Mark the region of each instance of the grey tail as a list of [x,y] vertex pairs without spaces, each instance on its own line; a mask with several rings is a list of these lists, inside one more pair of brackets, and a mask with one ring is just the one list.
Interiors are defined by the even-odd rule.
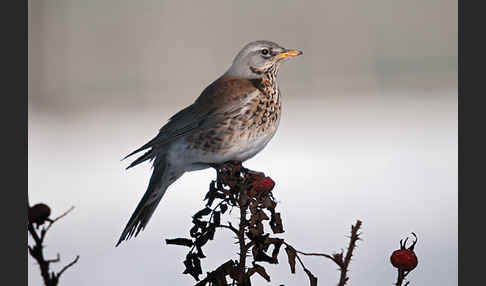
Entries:
[[133,167],[147,160],[155,158],[154,157],[153,147],[155,142],[155,138],[154,138],[147,143],[141,147],[132,152],[123,158],[122,160],[124,160],[129,157],[137,153],[146,149],[151,148],[150,150],[149,150],[130,164],[126,169],[132,168]]
[[154,212],[165,192],[169,184],[166,182],[167,178],[165,157],[161,160],[159,159],[155,162],[153,171],[147,190],[130,218],[116,245],[117,247],[122,241],[130,239],[133,235],[136,237],[140,231],[144,229]]

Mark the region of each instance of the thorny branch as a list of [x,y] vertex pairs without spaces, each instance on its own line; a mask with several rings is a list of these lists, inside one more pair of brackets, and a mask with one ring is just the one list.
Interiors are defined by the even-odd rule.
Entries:
[[[166,239],[166,243],[191,247],[184,262],[186,268],[183,274],[191,274],[198,282],[196,286],[214,285],[221,286],[228,286],[227,275],[232,281],[231,285],[250,286],[252,275],[256,273],[269,282],[271,280],[264,267],[256,262],[265,262],[271,264],[278,264],[278,256],[281,246],[284,245],[290,267],[291,273],[295,273],[295,265],[297,260],[307,275],[311,286],[317,285],[317,279],[305,265],[299,255],[310,256],[321,256],[333,260],[339,267],[341,272],[339,285],[345,285],[348,280],[347,274],[349,265],[360,234],[361,221],[357,221],[352,227],[350,241],[346,254],[342,252],[331,255],[320,253],[307,253],[297,250],[282,238],[272,237],[270,233],[265,232],[263,224],[266,220],[273,234],[284,233],[281,216],[276,210],[277,203],[273,196],[272,191],[275,184],[272,179],[261,173],[242,168],[241,164],[229,163],[216,167],[217,179],[210,184],[209,191],[206,195],[207,204],[205,208],[197,212],[193,217],[193,226],[189,232],[192,239],[186,238]],[[208,272],[205,278],[200,281],[199,276],[202,272],[200,259],[206,258],[201,249],[208,241],[213,239],[217,228],[227,229],[235,234],[239,248],[239,261],[229,260],[212,272]],[[229,207],[239,209],[240,215],[238,227],[233,226],[229,221],[227,225],[221,223],[221,217]],[[250,251],[253,259],[251,266],[247,266],[247,258]],[[215,200],[220,200],[216,207],[211,208]],[[206,221],[202,218],[210,216]]]
[[[30,254],[37,262],[40,268],[42,278],[46,286],[55,286],[58,284],[60,276],[69,268],[79,261],[79,255],[71,262],[63,267],[59,272],[50,271],[50,264],[55,263],[60,261],[60,255],[59,253],[55,259],[45,259],[43,252],[44,247],[43,243],[47,233],[53,224],[71,212],[75,208],[72,207],[64,213],[53,220],[49,219],[50,210],[45,204],[39,204],[29,208],[29,214],[28,231],[34,240],[34,245],[28,245],[28,249]],[[45,221],[49,222],[47,226],[42,226],[39,233],[34,229],[34,224],[39,228]],[[36,212],[36,208],[39,207],[45,212]]]
[[[418,240],[417,236],[413,231],[412,233],[414,240],[411,245],[407,249],[406,245],[408,240],[408,236],[405,240],[400,240],[400,249],[394,251],[390,257],[390,261],[393,266],[397,268],[397,280],[395,284],[397,286],[402,286],[403,283],[408,274],[416,267],[418,263],[418,259],[414,251],[416,245]],[[405,286],[409,285],[410,281],[408,281],[403,285]]]
[[[398,273],[397,274],[397,281],[395,285],[398,286],[402,286],[403,283],[406,277],[409,273],[411,271],[400,270],[402,269],[397,269]],[[410,282],[408,280],[404,285],[404,286],[408,286]]]

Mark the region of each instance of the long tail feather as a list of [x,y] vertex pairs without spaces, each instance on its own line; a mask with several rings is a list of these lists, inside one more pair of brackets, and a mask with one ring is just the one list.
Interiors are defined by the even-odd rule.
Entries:
[[122,241],[130,239],[133,236],[137,236],[139,232],[143,230],[146,226],[167,189],[170,184],[171,184],[181,176],[183,172],[176,172],[167,167],[167,163],[165,162],[165,158],[158,158],[154,164],[154,168],[147,190],[130,218],[119,239],[116,245],[117,247]]
[[164,184],[164,174],[166,170],[165,159],[164,162],[156,162],[159,164],[154,164],[154,168],[147,190],[131,216],[116,245],[117,246],[123,241],[129,239],[135,232],[135,237],[144,228],[152,215],[165,192],[169,184]]
[[127,170],[145,161],[153,158],[154,156],[152,150],[149,150],[141,156],[139,157],[135,160],[127,167],[126,168]]
[[122,161],[131,156],[135,154],[148,148],[153,147],[153,143],[155,142],[157,137],[155,137],[145,144],[132,152],[124,157],[122,160]]

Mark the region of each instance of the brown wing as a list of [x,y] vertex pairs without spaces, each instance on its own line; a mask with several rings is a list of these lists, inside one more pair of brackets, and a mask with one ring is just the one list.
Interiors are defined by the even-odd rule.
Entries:
[[158,135],[146,144],[125,157],[126,158],[140,151],[150,148],[151,149],[132,163],[127,169],[132,167],[142,162],[153,158],[159,153],[164,153],[164,148],[166,144],[178,138],[191,134],[192,131],[207,126],[211,126],[214,122],[218,122],[228,115],[239,111],[250,97],[255,94],[257,84],[251,80],[240,78],[223,76],[212,83],[205,89],[192,105],[188,106],[171,117],[166,125],[160,129]]

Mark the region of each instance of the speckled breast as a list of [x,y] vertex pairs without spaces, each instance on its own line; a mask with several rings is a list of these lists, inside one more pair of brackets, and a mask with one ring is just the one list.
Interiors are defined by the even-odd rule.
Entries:
[[260,80],[254,82],[256,89],[253,95],[242,106],[236,113],[228,113],[227,118],[217,123],[210,129],[202,130],[196,134],[189,140],[193,143],[192,147],[201,151],[220,154],[222,157],[226,154],[235,160],[244,160],[253,156],[264,148],[276,132],[280,119],[281,109],[280,92],[273,76],[270,75]]

